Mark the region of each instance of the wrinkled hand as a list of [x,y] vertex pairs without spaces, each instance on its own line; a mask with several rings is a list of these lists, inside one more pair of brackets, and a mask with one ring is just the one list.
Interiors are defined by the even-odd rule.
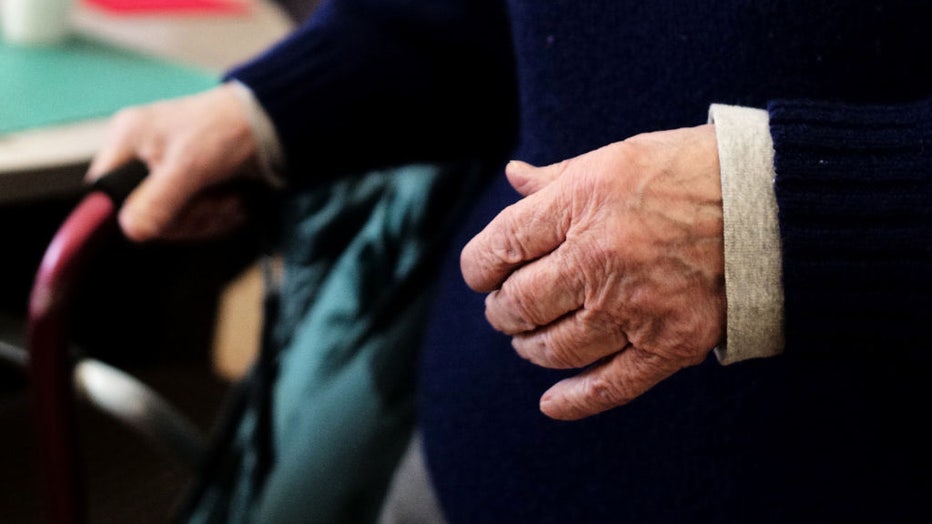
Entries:
[[546,368],[585,368],[578,374],[555,384],[542,396],[540,409],[551,418],[571,420],[581,418],[627,403],[682,368],[700,363],[723,337],[725,312],[722,202],[716,139],[712,125],[640,135],[553,165],[540,168],[512,161],[505,170],[510,182],[525,198],[502,211],[489,225],[466,245],[461,255],[461,272],[470,288],[486,293],[486,317],[494,328],[512,336],[512,346],[523,358]]
[[254,176],[257,171],[256,144],[245,107],[232,86],[224,85],[195,95],[125,109],[116,114],[110,122],[105,143],[95,156],[86,178],[89,182],[135,157],[147,164],[150,174],[128,198],[120,210],[119,223],[126,236],[135,241],[189,239],[203,238],[230,232],[244,223],[247,214],[242,196],[238,192],[217,190],[232,180]]

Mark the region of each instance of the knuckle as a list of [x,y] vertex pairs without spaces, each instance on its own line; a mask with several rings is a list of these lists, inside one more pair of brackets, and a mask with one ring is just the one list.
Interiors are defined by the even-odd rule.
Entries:
[[648,165],[651,161],[645,150],[645,141],[650,139],[647,134],[639,134],[631,137],[623,141],[613,143],[606,146],[612,156],[618,162],[627,166],[639,166]]
[[556,369],[568,369],[580,367],[586,363],[583,359],[572,341],[553,332],[544,333],[541,342],[542,355],[548,367]]
[[526,259],[526,240],[524,237],[524,230],[520,227],[511,213],[507,210],[500,215],[500,232],[492,236],[490,248],[492,256],[499,261],[507,265],[512,265],[520,263]]
[[583,365],[577,356],[576,352],[564,345],[554,345],[552,335],[548,332],[542,332],[527,336],[516,336],[512,338],[512,346],[518,355],[536,365],[550,369],[570,369],[577,368]]
[[621,275],[620,266],[625,261],[616,249],[595,240],[579,239],[577,248],[567,253],[567,263],[578,270],[568,275],[581,283],[586,289],[591,299],[599,290],[604,290],[617,276]]
[[496,299],[501,301],[502,306],[508,311],[515,320],[524,325],[526,325],[525,329],[530,329],[538,325],[535,305],[535,301],[528,294],[527,288],[514,274],[512,277],[505,280],[498,291],[494,295]]
[[560,161],[554,165],[554,170],[557,177],[561,177],[570,170],[573,164],[573,159],[569,158]]
[[111,125],[113,129],[120,131],[124,131],[136,126],[138,122],[143,121],[142,110],[136,107],[122,108],[114,114]]

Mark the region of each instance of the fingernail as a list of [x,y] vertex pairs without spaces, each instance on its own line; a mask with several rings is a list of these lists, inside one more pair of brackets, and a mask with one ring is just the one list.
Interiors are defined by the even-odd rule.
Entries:
[[517,172],[526,170],[532,167],[529,163],[519,160],[510,160],[506,166],[506,171]]
[[563,420],[562,412],[558,400],[555,395],[553,395],[548,392],[541,397],[539,405],[539,409],[542,414],[553,420]]

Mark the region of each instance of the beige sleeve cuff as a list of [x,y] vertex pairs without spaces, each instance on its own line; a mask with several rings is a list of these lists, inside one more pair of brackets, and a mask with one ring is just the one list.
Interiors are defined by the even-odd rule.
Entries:
[[286,186],[283,174],[284,158],[282,147],[273,124],[267,114],[258,101],[250,88],[237,80],[231,82],[245,107],[249,116],[250,124],[257,143],[257,155],[261,175],[272,187],[279,188]]
[[781,250],[774,185],[773,145],[769,127],[769,114],[764,110],[742,107],[712,104],[708,120],[715,124],[721,170],[724,222],[725,276],[727,308],[726,342],[714,350],[721,364],[729,364],[753,358],[774,356],[783,352],[783,302]]

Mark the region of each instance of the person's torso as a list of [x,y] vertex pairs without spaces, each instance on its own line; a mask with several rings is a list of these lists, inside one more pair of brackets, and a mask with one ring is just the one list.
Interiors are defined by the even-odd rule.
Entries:
[[[554,422],[538,412],[539,395],[568,372],[539,369],[515,355],[507,338],[491,329],[483,317],[483,296],[466,288],[458,269],[460,247],[518,196],[501,176],[493,180],[452,243],[427,338],[421,373],[420,405],[427,460],[447,516],[453,522],[778,522],[809,504],[831,508],[845,498],[866,499],[875,487],[863,483],[865,468],[874,468],[869,477],[891,475],[900,480],[916,472],[889,471],[896,448],[877,456],[877,464],[859,464],[860,448],[885,445],[872,417],[884,409],[884,396],[872,398],[866,385],[875,371],[868,363],[801,362],[784,358],[722,366],[713,360],[681,372],[628,405],[580,422]],[[773,98],[806,98],[863,103],[898,102],[929,92],[932,77],[930,4],[923,2],[688,1],[676,2],[510,0],[520,96],[521,131],[514,157],[536,164],[555,162],[643,132],[703,124],[711,102],[761,107]],[[789,490],[785,480],[793,476],[797,487]],[[893,374],[882,377],[886,385],[896,382]]]

